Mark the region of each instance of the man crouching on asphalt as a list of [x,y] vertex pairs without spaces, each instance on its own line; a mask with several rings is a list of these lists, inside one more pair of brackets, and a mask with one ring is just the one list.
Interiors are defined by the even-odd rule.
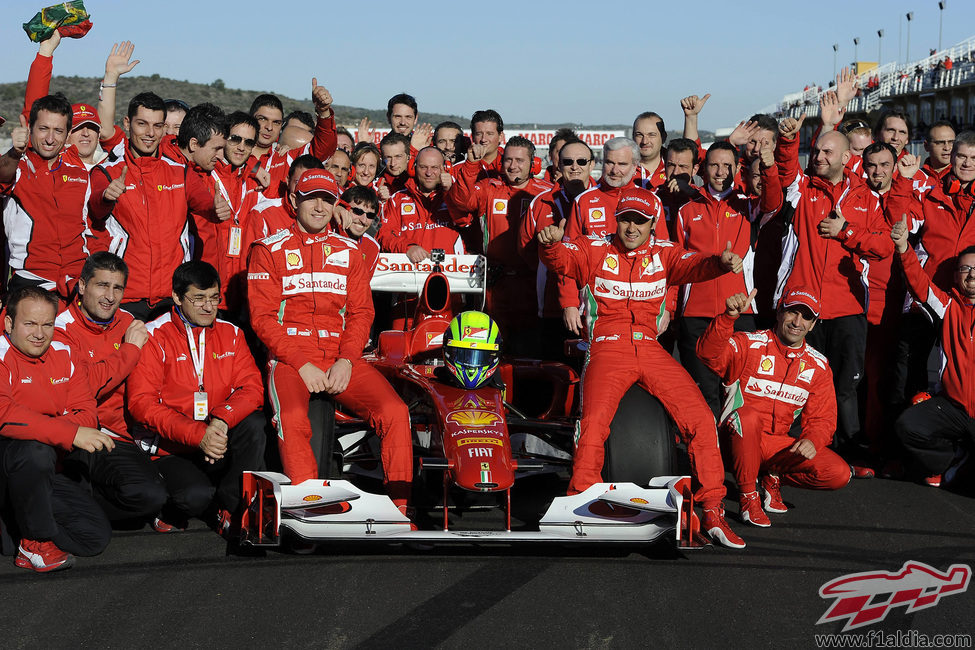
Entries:
[[651,237],[662,207],[652,194],[623,191],[616,208],[617,230],[609,240],[580,238],[562,244],[563,228],[552,224],[538,233],[540,260],[553,271],[584,284],[588,303],[593,306],[590,316],[590,350],[583,382],[582,432],[577,444],[568,494],[578,494],[601,480],[605,442],[610,433],[610,424],[624,394],[635,382],[659,399],[674,419],[688,448],[693,476],[699,484],[695,497],[704,506],[703,528],[719,543],[732,548],[743,548],[746,544],[725,522],[722,501],[725,495],[724,475],[713,414],[690,376],[655,340],[669,285],[710,280],[730,271],[741,273],[743,260],[731,250],[731,243],[721,255],[706,256],[684,251],[672,242]]
[[[713,320],[697,343],[697,354],[704,364],[722,378],[726,393],[720,423],[723,433],[727,433],[740,497],[740,515],[743,521],[763,528],[772,525],[765,511],[782,514],[788,510],[780,494],[780,482],[803,488],[833,490],[848,485],[852,469],[839,455],[827,448],[836,428],[837,408],[830,367],[825,357],[804,341],[815,325],[819,314],[819,299],[810,292],[798,288],[786,294],[777,310],[777,322],[774,329],[747,333],[734,333],[734,321],[748,309],[757,292],[735,294],[727,299],[725,312]],[[801,413],[801,433],[798,439],[789,436],[790,428]],[[756,481],[762,472],[763,501],[759,497]]]

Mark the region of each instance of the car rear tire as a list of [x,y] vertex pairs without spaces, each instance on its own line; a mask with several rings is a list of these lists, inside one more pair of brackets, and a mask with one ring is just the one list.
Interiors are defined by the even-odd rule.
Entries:
[[638,385],[634,385],[625,394],[610,425],[610,434],[605,446],[605,458],[602,477],[608,482],[631,482],[644,487],[652,477],[674,475],[676,468],[675,440],[672,431],[670,416],[659,400]]

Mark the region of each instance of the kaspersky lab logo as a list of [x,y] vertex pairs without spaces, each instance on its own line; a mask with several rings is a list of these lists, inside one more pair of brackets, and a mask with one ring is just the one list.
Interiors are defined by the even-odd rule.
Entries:
[[844,575],[825,584],[819,590],[820,598],[836,600],[826,613],[817,621],[817,625],[847,619],[843,632],[879,622],[885,619],[890,610],[896,607],[907,606],[906,613],[936,606],[942,597],[960,594],[967,590],[971,576],[971,568],[967,565],[959,564],[951,565],[945,574],[921,562],[907,561],[898,572],[874,571]]

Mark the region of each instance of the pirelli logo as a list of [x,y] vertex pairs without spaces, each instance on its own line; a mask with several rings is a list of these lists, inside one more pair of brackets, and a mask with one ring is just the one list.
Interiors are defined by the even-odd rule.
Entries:
[[330,293],[342,295],[347,295],[347,277],[340,274],[321,272],[317,273],[302,273],[282,277],[282,295],[286,296],[307,293]]

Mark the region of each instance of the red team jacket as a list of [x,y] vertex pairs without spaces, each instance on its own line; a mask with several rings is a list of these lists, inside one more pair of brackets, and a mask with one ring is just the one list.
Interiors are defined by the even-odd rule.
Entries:
[[[130,275],[125,294],[125,302],[133,302],[146,299],[152,304],[172,295],[172,272],[183,262],[189,260],[189,227],[187,215],[190,210],[213,217],[213,197],[201,179],[184,165],[163,156],[132,157],[124,141],[114,148],[110,159],[91,171],[91,197],[89,203],[92,225],[99,239],[99,250],[108,250],[123,258],[131,268],[142,271]],[[101,196],[112,180],[119,177],[127,165],[126,191],[116,203],[105,202]]]
[[[834,186],[822,178],[808,176],[800,171],[798,165],[798,137],[790,141],[779,138],[775,154],[787,200],[794,208],[794,215],[784,240],[777,295],[784,295],[794,289],[804,289],[823,299],[821,318],[828,319],[865,313],[867,294],[864,261],[892,255],[893,246],[877,195],[870,190],[861,177],[846,172],[842,181]],[[848,225],[836,239],[825,239],[819,235],[817,227],[823,219],[836,213],[838,207]]]
[[781,343],[774,331],[734,332],[734,320],[724,313],[713,319],[697,344],[697,354],[703,363],[723,379],[726,396],[720,424],[731,427],[740,434],[741,424],[736,410],[744,405],[761,413],[762,433],[787,437],[795,420],[802,416],[802,438],[810,440],[818,450],[829,444],[835,431],[837,411],[831,370],[825,357],[805,342],[798,348],[791,348]]
[[940,183],[935,183],[918,199],[913,191],[912,179],[896,178],[893,183],[888,198],[888,210],[892,219],[899,221],[902,214],[908,214],[908,226],[913,233],[919,225],[920,239],[917,250],[917,256],[928,275],[943,292],[949,292],[953,285],[954,259],[961,250],[975,244],[975,220],[971,217],[975,209],[975,199],[970,186],[967,190],[952,186],[956,181],[950,173],[944,177]]
[[71,451],[79,426],[97,427],[95,400],[88,386],[88,374],[84,365],[77,363],[76,356],[65,342],[54,340],[48,350],[39,358],[29,357],[15,348],[7,336],[0,337],[0,435],[8,438],[36,441]]
[[307,362],[325,366],[338,358],[358,360],[367,342],[374,312],[366,265],[358,248],[352,240],[332,233],[313,234],[303,233],[296,224],[286,231],[281,231],[255,243],[251,249],[248,265],[248,285],[251,322],[255,332],[277,360],[299,369]]
[[87,216],[87,204],[89,196],[89,174],[73,146],[67,145],[55,160],[52,168],[30,148],[20,160],[13,183],[0,184],[0,203],[3,209],[3,225],[9,251],[8,263],[13,273],[28,279],[46,281],[64,297],[76,280],[88,255],[86,237],[90,235]]
[[963,300],[955,287],[948,292],[941,290],[923,271],[914,252],[909,249],[899,256],[910,291],[926,313],[940,330],[938,344],[941,348],[940,389],[949,398],[965,409],[969,417],[975,417],[975,383],[971,369],[975,366],[975,344],[972,339],[975,328],[975,308]]
[[[147,325],[150,336],[142,351],[141,359],[129,378],[127,399],[130,413],[140,425],[131,433],[146,453],[159,456],[196,450],[203,438],[208,424],[194,419],[194,394],[200,389],[189,346],[186,327],[176,308]],[[243,332],[233,324],[218,319],[210,328],[191,327],[194,344],[198,343],[201,330],[205,330],[203,388],[207,395],[208,412],[211,417],[220,419],[232,428],[263,405],[263,382],[246,342]]]
[[129,313],[119,309],[110,323],[104,328],[86,317],[76,300],[58,315],[55,324],[71,347],[79,362],[87,366],[89,384],[97,402],[98,425],[103,431],[116,438],[132,441],[124,415],[125,381],[140,359],[141,351],[136,345],[123,342],[124,335],[133,318]]
[[[743,259],[744,268],[742,274],[726,274],[709,281],[684,285],[682,289],[681,312],[683,316],[712,318],[724,311],[726,297],[741,292],[748,293],[754,286],[753,271],[754,255],[752,247],[752,224],[750,220],[752,201],[732,187],[717,197],[705,186],[678,211],[678,220],[675,228],[676,240],[683,248],[705,254],[720,254],[725,250],[727,243],[731,241],[733,251]],[[748,313],[755,313],[754,307],[750,306]]]

